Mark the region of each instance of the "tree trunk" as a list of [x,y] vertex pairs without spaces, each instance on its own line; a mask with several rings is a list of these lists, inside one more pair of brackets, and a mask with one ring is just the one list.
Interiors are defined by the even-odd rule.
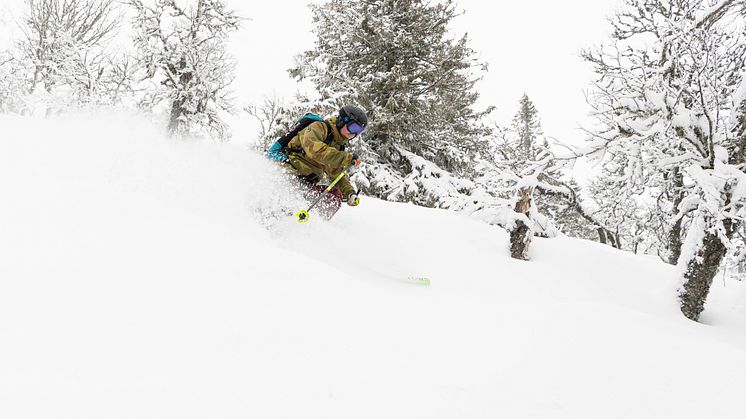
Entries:
[[188,115],[187,102],[187,98],[181,97],[176,99],[172,102],[170,114],[169,118],[168,129],[169,135],[176,136],[182,133],[182,127],[185,123],[181,116]]
[[[715,232],[707,231],[695,254],[687,263],[687,267],[684,277],[684,283],[679,295],[681,312],[688,318],[694,321],[698,321],[700,315],[703,310],[711,285],[727,252],[726,246]],[[727,238],[731,238],[740,224],[730,219],[725,219],[723,223]],[[705,225],[710,227],[711,223],[706,222]]]
[[598,226],[597,231],[599,238],[599,242],[603,244],[607,244],[607,237],[605,229],[599,227]]
[[688,318],[694,321],[698,321],[700,314],[704,309],[704,305],[710,289],[714,277],[718,271],[721,262],[726,253],[726,249],[724,245],[716,234],[710,232],[706,233],[702,243],[693,258],[689,260],[686,271],[684,275],[684,284],[680,294],[680,307],[683,314]]
[[608,237],[610,243],[612,247],[619,249],[621,249],[621,246],[618,234],[610,233]]
[[[528,251],[533,232],[523,221],[518,220],[510,235],[511,257],[522,260],[528,260]],[[520,188],[520,198],[515,207],[515,212],[524,214],[528,217],[532,199],[532,187]]]
[[172,86],[175,91],[177,96],[172,102],[169,120],[168,129],[170,135],[175,136],[181,133],[181,127],[183,123],[182,116],[187,115],[191,113],[188,108],[190,85],[194,76],[191,71],[185,71],[187,64],[186,58],[182,58],[176,65],[169,65],[169,71],[171,74],[178,75],[178,85]]
[[678,261],[681,255],[682,247],[683,244],[681,236],[682,234],[682,218],[679,218],[674,224],[669,232],[668,242],[669,252],[669,258],[668,263],[674,265],[678,264]]
[[[668,237],[669,263],[675,265],[677,264],[681,254],[683,242],[682,239],[682,229],[683,217],[679,217],[668,233]],[[678,168],[674,170],[672,180],[674,191],[673,209],[674,213],[678,210],[680,205],[683,201],[684,197],[683,188],[684,188],[683,175]]]

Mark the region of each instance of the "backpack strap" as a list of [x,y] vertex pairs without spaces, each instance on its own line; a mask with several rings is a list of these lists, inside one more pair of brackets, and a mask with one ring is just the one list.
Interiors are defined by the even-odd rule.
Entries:
[[[302,130],[304,129],[312,123],[318,121],[324,121],[323,118],[313,114],[307,113],[297,121],[293,128],[282,137],[278,141],[284,150],[288,146],[289,142]],[[329,126],[328,122],[326,126]]]

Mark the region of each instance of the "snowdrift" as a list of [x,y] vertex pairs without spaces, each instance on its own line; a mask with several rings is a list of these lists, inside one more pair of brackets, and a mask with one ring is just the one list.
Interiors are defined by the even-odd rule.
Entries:
[[[276,207],[296,208],[303,203],[284,190],[275,169],[262,158],[236,145],[166,140],[158,130],[134,116],[89,116],[46,121],[1,116],[0,169],[0,417],[5,418],[621,418],[744,418],[746,410],[746,290],[741,282],[716,283],[701,325],[687,320],[677,311],[675,270],[653,258],[626,254],[596,243],[566,238],[534,241],[530,263],[509,259],[506,232],[453,213],[363,198],[360,208],[345,208],[328,224],[317,218],[302,226],[282,216],[268,229],[262,217]],[[431,286],[416,283],[416,277],[429,277]]]

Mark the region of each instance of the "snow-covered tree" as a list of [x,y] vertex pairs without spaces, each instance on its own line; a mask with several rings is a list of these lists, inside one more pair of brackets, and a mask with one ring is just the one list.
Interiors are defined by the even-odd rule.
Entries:
[[168,132],[176,136],[199,136],[210,135],[220,138],[227,138],[230,134],[228,128],[221,118],[221,112],[232,110],[228,88],[233,79],[234,60],[226,53],[226,44],[229,34],[238,29],[241,19],[220,0],[195,0],[191,1],[163,0],[127,0],[137,13],[133,23],[136,30],[135,45],[137,49],[139,63],[146,68],[147,77],[152,83],[151,89],[141,102],[142,107],[153,108],[166,104],[169,108]]
[[[596,229],[600,228],[584,210],[582,203],[578,197],[579,187],[564,176],[562,170],[566,160],[557,157],[544,136],[538,111],[525,93],[519,101],[518,109],[509,127],[495,129],[496,134],[493,138],[493,150],[476,180],[488,190],[504,198],[517,201],[512,206],[516,215],[513,224],[508,223],[506,227],[511,231],[512,252],[515,258],[525,259],[530,237],[534,234],[552,234],[555,226],[566,233],[588,238],[596,238]],[[545,221],[541,224],[537,220],[540,213]],[[551,227],[546,220],[551,220]]]
[[15,56],[13,51],[4,51],[0,53],[0,112],[6,113],[10,112],[17,113],[23,113],[26,109],[26,104],[24,97],[28,92],[29,87],[28,80],[24,75],[31,74],[30,67]]
[[592,209],[590,211],[594,218],[607,227],[609,233],[600,235],[602,242],[607,242],[617,248],[631,251],[637,253],[649,253],[654,254],[659,251],[660,244],[665,242],[665,235],[668,230],[667,225],[654,224],[656,220],[664,218],[650,203],[654,198],[649,196],[644,190],[637,194],[630,194],[631,189],[620,187],[614,176],[616,172],[608,169],[619,167],[608,162],[602,174],[589,182],[586,195]]
[[[596,50],[585,52],[584,57],[593,64],[598,75],[592,98],[602,129],[595,133],[591,148],[599,159],[611,166],[605,184],[612,187],[624,200],[636,195],[654,216],[649,219],[667,227],[667,248],[672,260],[679,252],[678,264],[682,269],[681,310],[689,319],[697,320],[703,308],[712,280],[728,251],[738,251],[734,235],[744,215],[743,207],[746,202],[743,131],[738,122],[743,116],[744,89],[743,84],[746,43],[741,26],[723,24],[720,19],[735,10],[737,2],[726,0],[714,5],[698,0],[627,0],[621,10],[611,21],[614,27],[611,40]],[[652,231],[656,223],[641,227]],[[681,246],[676,241],[685,236]]]
[[457,15],[453,1],[431,2],[420,0],[374,0],[359,2],[330,0],[312,7],[316,43],[315,48],[300,55],[290,73],[298,79],[311,81],[318,91],[320,103],[329,114],[343,104],[357,104],[368,111],[371,120],[364,139],[357,147],[368,163],[356,178],[360,185],[367,193],[394,200],[410,201],[422,205],[443,206],[441,191],[435,190],[440,183],[433,173],[447,172],[457,176],[471,170],[475,156],[485,150],[484,136],[489,132],[480,121],[484,113],[475,111],[474,104],[478,96],[474,87],[484,66],[476,60],[465,36],[456,40],[449,37],[449,24]]
[[548,148],[548,143],[543,135],[543,131],[537,109],[528,96],[524,93],[519,102],[518,110],[514,116],[512,122],[513,142],[504,144],[505,148],[515,156],[510,159],[517,161],[533,160],[539,154],[541,150]]
[[[8,78],[4,78],[2,90],[11,91],[17,98],[13,108],[20,113],[26,111],[34,100],[45,102],[46,112],[53,112],[75,105],[104,102],[109,95],[107,87],[111,73],[110,65],[113,55],[107,48],[110,38],[115,34],[118,24],[115,0],[26,0],[26,15],[18,24],[23,34],[13,50],[6,53],[9,58],[3,61]],[[37,98],[29,98],[34,93]]]
[[599,228],[604,229],[596,218],[592,217],[585,208],[580,197],[580,188],[563,169],[565,163],[572,163],[556,157],[558,150],[552,150],[548,141],[544,135],[538,110],[525,93],[519,102],[518,110],[513,118],[511,126],[503,136],[503,140],[499,146],[499,154],[511,162],[514,169],[522,164],[538,161],[541,155],[551,155],[548,165],[541,172],[534,197],[541,212],[554,221],[558,228],[565,234],[588,239],[600,238],[596,233]]
[[263,102],[259,105],[254,104],[244,107],[244,111],[255,119],[258,123],[258,140],[255,146],[261,151],[266,151],[273,142],[282,135],[280,126],[283,118],[287,111],[281,99],[275,95],[268,97],[264,97]]
[[113,0],[94,1],[90,0],[27,0],[27,14],[21,26],[25,38],[19,43],[24,57],[33,63],[34,71],[31,89],[41,84],[46,90],[50,90],[54,85],[68,82],[70,77],[89,88],[95,83],[96,74],[89,74],[100,67],[101,52],[97,50],[115,30],[117,25]]

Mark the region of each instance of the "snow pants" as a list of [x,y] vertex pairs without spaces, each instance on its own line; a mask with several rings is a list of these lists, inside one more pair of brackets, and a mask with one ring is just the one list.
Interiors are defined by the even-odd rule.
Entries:
[[[341,207],[343,198],[340,190],[336,186],[325,194],[312,210],[316,212],[323,218],[327,220],[331,219]],[[298,177],[301,190],[305,199],[309,202],[309,205],[321,196],[329,185],[317,184],[313,179],[309,179],[302,177]]]

